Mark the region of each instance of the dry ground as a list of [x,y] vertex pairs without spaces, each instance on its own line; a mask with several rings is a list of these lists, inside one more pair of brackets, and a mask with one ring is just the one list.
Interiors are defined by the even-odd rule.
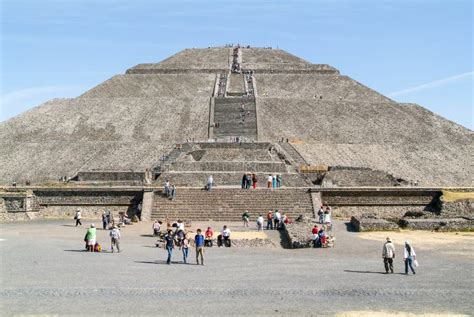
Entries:
[[[87,253],[82,251],[85,228],[74,228],[70,220],[39,220],[26,223],[0,224],[1,279],[0,294],[0,311],[2,316],[39,314],[64,316],[75,315],[99,316],[204,315],[259,315],[378,316],[412,317],[421,314],[425,316],[470,315],[473,310],[473,263],[472,258],[473,238],[471,234],[457,234],[413,232],[390,233],[400,253],[402,242],[410,239],[417,252],[420,265],[416,275],[403,275],[401,256],[395,260],[395,275],[384,275],[380,249],[386,233],[356,233],[347,231],[344,222],[335,223],[336,245],[335,249],[310,249],[290,250],[279,247],[279,234],[274,231],[264,233],[276,243],[274,248],[212,248],[205,251],[206,266],[182,265],[181,255],[176,249],[172,265],[164,265],[165,251],[154,247],[154,238],[150,237],[151,223],[143,223],[123,228],[122,253]],[[106,231],[98,230],[99,241],[106,244],[108,240]],[[231,224],[232,231],[239,231],[240,224]],[[208,224],[194,224],[204,229]],[[214,222],[214,228],[223,226]],[[191,251],[191,261],[195,254]]]

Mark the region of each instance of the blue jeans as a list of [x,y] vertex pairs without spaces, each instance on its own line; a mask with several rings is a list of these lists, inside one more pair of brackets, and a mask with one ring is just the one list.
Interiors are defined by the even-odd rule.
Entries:
[[187,259],[189,250],[189,248],[182,248],[183,255],[183,259],[184,263],[187,263]]
[[267,220],[267,230],[271,230],[269,229],[273,230],[273,220]]
[[171,260],[172,253],[173,249],[173,247],[166,247],[168,254],[167,260],[167,264],[170,264]]
[[414,275],[415,273],[413,266],[413,259],[412,257],[408,257],[405,261],[405,274],[408,274],[408,268],[410,267],[411,270]]
[[208,183],[207,186],[208,184],[208,191],[211,191],[212,189],[212,183]]

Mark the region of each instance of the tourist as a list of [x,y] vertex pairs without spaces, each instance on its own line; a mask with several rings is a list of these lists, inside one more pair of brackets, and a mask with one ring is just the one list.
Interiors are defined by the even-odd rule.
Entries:
[[279,174],[278,173],[276,181],[277,183],[277,188],[280,188],[282,185],[282,176],[283,175]]
[[171,197],[170,196],[170,183],[168,179],[166,179],[164,186],[164,192],[167,198]]
[[321,206],[318,212],[319,222],[321,224],[325,223],[323,222],[324,220],[324,211],[323,206]]
[[[203,253],[204,251],[204,237],[201,233],[201,229],[197,229],[197,233],[195,236],[196,259],[197,266],[198,264],[199,266],[199,256],[201,259],[201,265],[204,265]],[[212,233],[212,231],[210,227],[209,226],[208,231],[211,230]],[[207,230],[206,232],[206,237],[207,235]],[[211,237],[212,239],[212,234]]]
[[109,236],[110,234],[111,240],[111,252],[114,253],[114,245],[119,253],[120,253],[120,240],[121,236],[120,231],[115,224],[110,231]]
[[243,220],[244,227],[248,227],[249,221],[250,216],[248,210],[245,210],[245,211],[242,216],[242,220]]
[[96,243],[96,229],[94,224],[91,224],[87,231],[85,239],[87,243],[88,251],[92,252],[94,251],[94,247]]
[[325,211],[324,210],[323,219],[323,223],[326,224],[331,225],[331,211],[329,206],[328,205]]
[[275,210],[274,217],[273,216],[274,220],[274,229],[277,230],[280,228],[281,215],[279,211],[277,210]]
[[272,188],[272,186],[273,178],[271,174],[269,174],[267,180],[267,188],[270,188],[268,189]]
[[187,263],[187,259],[189,251],[189,241],[186,234],[184,237],[182,241],[182,245],[183,261],[185,265]]
[[273,211],[271,210],[269,210],[267,214],[267,230],[273,230]]
[[393,260],[395,257],[395,247],[390,238],[391,237],[387,237],[385,242],[383,246],[383,250],[382,255],[384,263],[386,274],[395,272],[394,271],[393,266]]
[[277,178],[276,174],[273,174],[272,179],[272,188],[274,188],[274,189],[278,186],[276,185],[277,183]]
[[317,248],[321,248],[322,247],[323,239],[325,236],[325,232],[323,226],[318,232],[315,243],[315,247]]
[[74,220],[75,218],[76,222],[75,226],[81,225],[82,227],[81,219],[82,215],[81,214],[81,210],[79,209],[77,209],[75,213]]
[[205,246],[208,247],[212,247],[213,245],[213,237],[214,233],[211,227],[208,227],[205,233]]
[[185,237],[185,233],[184,230],[183,230],[178,227],[176,230],[174,235],[175,239],[175,245],[178,246],[179,249],[181,249],[182,243]]
[[207,190],[210,191],[212,190],[213,182],[214,182],[213,177],[211,174],[208,178],[207,183]]
[[317,245],[317,243],[319,239],[319,234],[318,236],[319,230],[317,226],[318,225],[313,225],[315,226],[312,229],[313,241],[313,245],[316,249]]
[[218,245],[219,247],[223,246],[225,247],[229,247],[231,246],[231,242],[230,238],[231,232],[225,224],[221,233],[218,237]]
[[176,225],[176,226],[179,230],[183,230],[184,232],[185,226],[184,224],[183,221],[178,219]]
[[102,215],[102,218],[103,230],[106,230],[108,226],[108,218],[105,210]]
[[167,262],[165,262],[169,265],[171,262],[172,253],[174,246],[174,239],[173,235],[172,230],[168,230],[168,231],[164,238],[165,242],[164,246],[167,251]]
[[414,269],[413,267],[413,263],[416,267],[417,264],[416,259],[416,254],[414,249],[408,241],[405,241],[404,252],[405,272],[406,275],[408,275],[408,268],[410,268],[413,274],[416,274]]
[[286,214],[287,213],[283,213],[281,219],[280,226],[282,226],[282,228],[284,224],[288,224],[288,218]]
[[170,189],[170,199],[173,200],[176,198],[176,186],[173,184]]
[[262,215],[260,214],[258,218],[257,219],[256,224],[257,222],[257,229],[258,231],[262,231],[263,229],[263,224],[264,220]]
[[247,173],[246,176],[246,189],[250,189],[251,185],[251,177],[250,173]]
[[136,215],[139,221],[141,221],[142,209],[142,202],[139,202],[136,209]]
[[242,177],[241,186],[242,189],[245,189],[246,187],[246,183],[247,177],[246,179],[246,174],[244,173]]
[[252,182],[252,185],[253,189],[256,189],[257,185],[257,177],[255,173],[252,174],[252,180],[251,178]]
[[160,236],[161,224],[161,222],[157,220],[155,220],[152,226],[153,231],[153,235],[156,236]]

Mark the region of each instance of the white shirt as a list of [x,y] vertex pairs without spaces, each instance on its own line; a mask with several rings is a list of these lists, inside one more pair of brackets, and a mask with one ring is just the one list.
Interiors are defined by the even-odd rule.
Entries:
[[178,229],[185,231],[184,230],[184,223],[177,223]]
[[274,215],[274,218],[280,220],[281,218],[281,214],[278,212],[277,211]]
[[257,218],[257,223],[259,224],[263,224],[264,219],[262,218],[264,217],[260,216]]
[[213,177],[211,176],[209,176],[208,180],[208,184],[212,184],[213,182]]
[[119,229],[115,228],[111,230],[110,233],[110,237],[114,238],[115,239],[120,239],[121,236],[120,231]]
[[[409,256],[406,246],[404,248],[404,259],[408,258]],[[411,256],[416,256],[416,254],[414,249],[411,245]]]
[[76,212],[76,217],[77,219],[81,219],[81,212],[79,211]]
[[231,231],[227,228],[228,229],[224,229],[222,232],[222,236],[225,237],[230,237]]
[[270,174],[268,177],[268,182],[272,182],[273,180],[273,178]]

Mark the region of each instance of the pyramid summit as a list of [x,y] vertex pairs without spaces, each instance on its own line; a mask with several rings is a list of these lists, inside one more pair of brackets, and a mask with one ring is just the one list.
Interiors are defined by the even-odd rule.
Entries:
[[[280,145],[292,163],[328,167],[320,179],[311,179],[309,185],[323,183],[333,186],[367,186],[373,184],[401,185],[416,181],[425,186],[473,186],[472,172],[473,132],[439,116],[416,104],[400,104],[345,75],[331,65],[311,63],[280,49],[231,46],[214,48],[186,49],[158,63],[142,64],[131,67],[123,74],[114,76],[76,98],[52,100],[0,124],[0,138],[3,150],[0,154],[0,182],[4,184],[28,180],[37,184],[54,181],[65,176],[72,179],[92,177],[101,173],[156,171],[157,182],[162,180],[158,168],[165,158],[178,154],[176,165],[192,174],[216,169],[212,167],[182,162],[209,148],[208,143],[226,143],[237,140],[250,145],[244,151],[252,152],[251,144],[264,144],[283,140]],[[267,163],[277,159],[254,153],[247,161],[257,165],[232,166],[234,172],[246,171],[252,167],[265,173],[269,171]],[[233,161],[246,160],[238,155],[223,157],[221,152],[233,153],[233,149],[207,151],[208,162],[226,159]],[[188,153],[176,151],[176,144],[189,144]],[[238,182],[222,174],[222,182],[231,185]],[[221,169],[232,167],[224,164]],[[164,169],[165,174],[173,171]]]

